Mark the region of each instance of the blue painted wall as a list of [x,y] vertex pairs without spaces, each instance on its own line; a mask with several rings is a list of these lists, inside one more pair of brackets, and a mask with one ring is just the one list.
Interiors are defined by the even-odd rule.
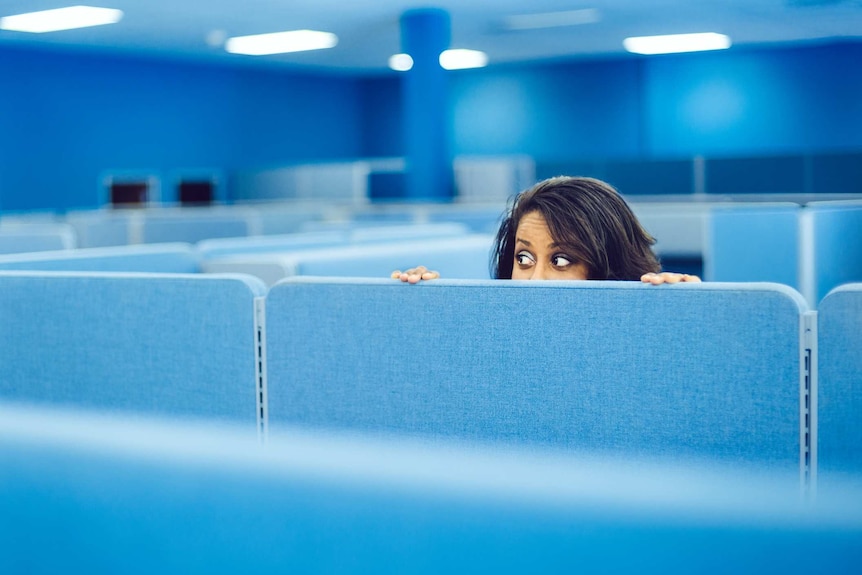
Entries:
[[361,133],[363,154],[368,157],[389,157],[402,156],[404,152],[404,139],[400,121],[403,111],[401,97],[401,75],[374,76],[361,79],[360,86]]
[[859,72],[862,59],[862,43],[774,50],[737,50],[657,57],[645,61],[643,89],[646,106],[647,153],[655,156],[694,155],[731,155],[799,153],[862,148],[862,76]]
[[[164,175],[175,170],[209,168],[224,171],[265,168],[307,161],[403,155],[401,77],[393,73],[366,77],[258,68],[231,68],[205,64],[2,47],[0,59],[0,210],[94,208],[104,200],[98,177],[107,170],[141,170]],[[549,62],[536,65],[497,65],[485,69],[452,72],[451,99],[454,154],[529,154],[541,162],[615,162],[622,166],[658,160],[686,159],[701,154],[708,158],[833,153],[862,150],[862,74],[857,73],[862,57],[862,42],[777,49],[744,49],[683,55]],[[859,170],[853,156],[837,156],[844,171]],[[840,178],[828,191],[854,191],[840,188]],[[658,189],[685,187],[658,183]]]
[[529,67],[499,67],[460,73],[454,83],[456,154],[492,154],[527,153],[544,162],[568,159],[638,159],[691,157],[696,155],[735,156],[825,152],[862,148],[862,74],[857,73],[862,57],[862,42],[778,49],[742,50],[581,62],[562,62]]
[[209,65],[80,54],[4,49],[0,53],[0,77],[4,78],[0,99],[0,210],[95,208],[103,200],[98,177],[107,170],[150,172],[162,176],[174,170],[209,168],[224,170],[261,166],[266,167],[298,161],[351,158],[362,154],[359,79],[246,68],[228,68]]
[[640,62],[633,60],[608,60],[596,62],[556,63],[534,66],[504,66],[456,73],[453,83],[455,154],[528,154],[543,160],[556,160],[583,157],[628,157],[640,155],[643,137],[641,115]]

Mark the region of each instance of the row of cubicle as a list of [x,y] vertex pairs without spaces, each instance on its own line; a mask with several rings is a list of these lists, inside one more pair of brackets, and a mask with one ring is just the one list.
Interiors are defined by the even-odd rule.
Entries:
[[[162,244],[179,242],[196,245],[200,257],[209,262],[194,271],[248,271],[266,278],[268,283],[289,274],[290,265],[274,254],[352,243],[419,240],[430,235],[475,235],[470,241],[481,242],[479,236],[493,236],[505,208],[505,204],[383,205],[280,203],[191,209],[167,208],[158,209],[73,212],[60,216],[0,217],[0,257],[12,253]],[[698,274],[708,281],[769,281],[790,285],[814,305],[833,287],[862,279],[862,200],[813,201],[805,197],[806,202],[676,201],[631,201],[631,205],[646,229],[657,239],[656,249],[666,269]],[[467,242],[464,247],[476,257],[470,266],[437,265],[434,257],[429,261],[421,243],[403,247],[416,249],[415,259],[405,259],[393,254],[392,268],[422,264],[441,268],[445,278],[487,278],[487,254]]]
[[[497,282],[487,279],[490,242],[503,206],[288,207],[283,205],[71,214],[43,222],[0,220],[0,233],[23,244],[25,237],[60,232],[62,248],[0,255],[0,541],[0,572],[171,572],[275,569],[296,572],[416,573],[449,571],[554,572],[590,571],[856,573],[862,563],[862,394],[862,287],[859,269],[861,205],[850,203],[691,204],[634,202],[666,265],[696,262],[710,283],[656,286],[625,282]],[[388,279],[390,270],[418,263],[438,268],[446,279],[413,286]]]
[[255,567],[296,571],[433,572],[493,565],[501,571],[637,570],[649,573],[759,571],[854,573],[862,562],[861,364],[862,284],[835,289],[814,313],[796,291],[777,284],[703,283],[656,287],[637,283],[444,280],[413,286],[386,279],[294,277],[270,287],[249,275],[0,271],[0,535],[3,572],[53,572],[72,567],[96,572],[217,571]]

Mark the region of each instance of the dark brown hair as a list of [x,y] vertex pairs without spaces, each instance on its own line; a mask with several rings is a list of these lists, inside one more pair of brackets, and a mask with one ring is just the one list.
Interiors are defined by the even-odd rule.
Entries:
[[655,241],[643,228],[632,211],[617,191],[610,185],[593,178],[559,176],[542,181],[515,197],[497,233],[491,264],[491,276],[498,279],[511,279],[514,260],[515,236],[521,217],[532,212],[539,212],[547,223],[551,237],[573,257],[586,265],[591,280],[639,280],[644,273],[660,271],[660,265],[651,248]]

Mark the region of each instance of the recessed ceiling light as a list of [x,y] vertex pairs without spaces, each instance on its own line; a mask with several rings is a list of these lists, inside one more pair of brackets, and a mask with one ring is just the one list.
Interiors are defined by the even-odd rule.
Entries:
[[[460,49],[450,49],[441,53],[438,59],[441,67],[447,70],[465,69],[483,67],[487,65],[488,59],[487,55],[483,52],[474,50]],[[390,56],[388,64],[391,69],[402,72],[412,69],[414,62],[411,56],[405,53],[401,53]]]
[[731,41],[728,36],[716,33],[694,33],[692,34],[685,34],[633,37],[627,38],[622,42],[626,50],[633,53],[650,55],[726,49],[731,46]]
[[225,48],[230,53],[250,55],[266,55],[322,49],[330,48],[337,45],[338,39],[336,35],[331,33],[311,30],[295,30],[289,31],[236,37],[230,38],[226,41]]
[[0,18],[0,29],[14,31],[41,33],[95,26],[116,23],[122,18],[123,14],[122,10],[77,5],[69,7],[14,15]]
[[464,49],[449,49],[441,53],[439,57],[439,63],[444,69],[449,70],[476,68],[487,66],[488,59],[487,54],[481,51]]
[[400,54],[395,54],[390,57],[388,63],[389,67],[393,70],[402,72],[411,70],[413,66],[413,59],[409,54],[399,53]]
[[525,30],[572,26],[599,22],[601,18],[599,11],[593,8],[571,10],[507,16],[503,21],[504,28],[511,30]]

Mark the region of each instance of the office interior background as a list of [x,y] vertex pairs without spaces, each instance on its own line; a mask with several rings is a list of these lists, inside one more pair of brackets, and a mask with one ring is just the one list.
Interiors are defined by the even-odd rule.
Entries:
[[[450,157],[517,157],[534,161],[536,178],[565,173],[602,176],[628,194],[862,194],[862,76],[857,72],[862,55],[860,8],[856,2],[783,2],[609,2],[601,3],[542,2],[528,11],[559,15],[531,30],[513,28],[523,9],[514,3],[442,3],[451,21],[451,46],[485,50],[489,59],[486,67],[448,72],[447,153]],[[229,4],[149,2],[146,7],[115,1],[126,14],[117,24],[43,34],[0,31],[0,64],[4,85],[0,98],[0,209],[4,211],[95,209],[107,204],[106,177],[155,178],[160,185],[154,203],[176,204],[178,180],[217,179],[216,202],[279,198],[280,191],[233,184],[249,174],[300,164],[405,158],[403,73],[387,68],[388,57],[400,51],[399,17],[418,3],[261,3],[241,7]],[[324,28],[342,38],[333,49],[262,57],[230,54],[223,49],[225,37],[295,28]],[[626,53],[621,47],[625,36],[689,32],[726,32],[734,43],[729,50],[650,56]],[[368,189],[369,198],[393,200],[404,194],[393,179],[379,178]],[[9,2],[3,9],[23,8],[31,3]]]
[[[112,0],[101,4],[112,23],[73,30],[25,33],[10,16],[64,7],[55,0],[3,0],[0,8],[0,573],[161,573],[275,571],[298,573],[573,573],[860,573],[862,558],[862,0],[440,0],[432,4],[392,0]],[[618,188],[651,234],[664,269],[702,274],[705,283],[655,286],[634,282],[502,282],[488,278],[489,250],[507,200],[539,179],[562,174],[600,177]],[[728,49],[652,55],[628,52],[627,37],[713,32],[730,38]],[[258,56],[234,53],[242,37],[290,30],[321,30],[330,48]],[[478,50],[488,56],[485,67],[444,70],[436,64],[441,49]],[[441,271],[440,280],[404,286],[389,275],[420,263]],[[415,61],[408,72],[389,68],[390,56],[407,52]]]

